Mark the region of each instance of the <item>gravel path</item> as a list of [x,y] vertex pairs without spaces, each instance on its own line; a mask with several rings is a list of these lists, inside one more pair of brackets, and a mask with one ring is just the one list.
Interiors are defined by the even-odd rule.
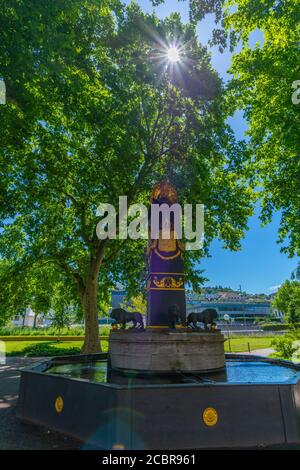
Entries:
[[20,372],[22,369],[34,363],[43,361],[43,358],[7,358],[7,365],[0,365],[0,449],[31,449],[53,450],[58,449],[76,449],[80,448],[80,444],[70,438],[37,426],[20,422],[15,415],[15,409],[17,402],[19,386]]

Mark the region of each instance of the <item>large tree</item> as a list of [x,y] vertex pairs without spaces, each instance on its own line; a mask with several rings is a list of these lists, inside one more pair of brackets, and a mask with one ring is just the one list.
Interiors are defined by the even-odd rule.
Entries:
[[[218,237],[231,249],[239,249],[239,241],[247,227],[247,219],[252,213],[252,192],[247,187],[244,172],[245,149],[243,143],[236,143],[228,126],[223,103],[223,85],[211,66],[207,51],[198,42],[193,24],[183,25],[178,14],[161,21],[154,15],[145,15],[134,3],[125,9],[115,0],[33,2],[29,11],[24,1],[6,2],[1,13],[1,22],[6,24],[5,34],[1,29],[2,74],[7,83],[8,104],[0,108],[1,127],[5,130],[1,150],[1,187],[2,191],[0,249],[1,256],[12,271],[16,266],[23,277],[28,270],[38,281],[40,270],[49,275],[49,283],[54,278],[76,295],[84,315],[86,332],[83,352],[97,352],[100,348],[98,326],[99,303],[107,298],[107,293],[114,282],[121,281],[129,292],[139,292],[145,277],[145,241],[98,240],[96,232],[98,204],[105,202],[118,206],[119,195],[128,195],[128,202],[148,202],[153,183],[167,175],[178,188],[181,202],[206,204],[205,249],[197,252],[187,252],[185,261],[188,279],[196,288],[203,275],[194,265],[207,249],[212,239]],[[175,41],[183,45],[182,62],[173,67],[165,61],[168,46]],[[11,47],[18,35],[18,47]]]
[[[300,123],[300,64],[299,60],[300,14],[300,0],[189,0],[191,19],[195,22],[201,21],[208,14],[214,14],[216,24],[209,41],[211,45],[218,45],[221,52],[228,47],[233,53],[230,71],[234,76],[229,85],[228,102],[230,114],[237,110],[243,110],[245,118],[249,126],[249,176],[253,185],[258,188],[262,206],[262,221],[266,223],[270,222],[274,213],[280,211],[282,216],[279,231],[279,242],[284,245],[282,250],[292,256],[300,254],[300,161],[299,157],[300,137],[299,131]],[[254,47],[250,47],[251,41],[259,32],[262,38]],[[165,0],[153,0],[153,5],[162,4]]]
[[299,325],[300,319],[300,282],[294,281],[286,281],[279,289],[274,299],[273,304],[276,309],[284,314],[286,320],[293,324]]
[[[279,241],[285,244],[283,250],[291,256],[300,254],[300,133],[300,106],[292,101],[293,83],[300,79],[299,49],[300,19],[300,3],[296,0],[281,1],[269,0],[254,3],[249,1],[229,1],[230,5],[238,7],[235,12],[228,14],[226,22],[227,27],[235,30],[243,46],[240,52],[233,55],[231,70],[233,77],[230,87],[230,100],[234,109],[242,109],[249,125],[249,142],[250,156],[249,167],[254,181],[259,188],[263,211],[263,222],[269,222],[274,212],[281,209],[281,222],[279,232]],[[251,48],[248,43],[250,34],[258,30],[263,34],[263,40]]]

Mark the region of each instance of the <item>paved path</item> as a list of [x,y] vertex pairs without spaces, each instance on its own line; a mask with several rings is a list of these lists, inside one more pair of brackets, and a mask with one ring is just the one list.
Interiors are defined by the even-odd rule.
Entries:
[[31,364],[42,361],[42,358],[7,358],[7,365],[0,365],[0,449],[41,449],[45,450],[58,449],[77,449],[81,447],[78,442],[59,434],[37,426],[23,423],[16,419],[15,411],[18,395],[20,372],[22,368],[27,367]]
[[254,355],[263,357],[267,357],[274,353],[275,351],[275,350],[271,348],[268,348],[264,349],[253,350],[249,353],[250,352],[244,352],[238,354]]

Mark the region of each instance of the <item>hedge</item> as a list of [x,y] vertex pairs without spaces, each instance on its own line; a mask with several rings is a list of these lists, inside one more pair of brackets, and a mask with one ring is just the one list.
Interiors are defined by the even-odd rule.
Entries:
[[289,324],[275,324],[269,323],[271,324],[267,324],[261,325],[261,326],[264,331],[282,331],[291,330],[296,328],[300,328],[300,324],[299,324],[296,326]]

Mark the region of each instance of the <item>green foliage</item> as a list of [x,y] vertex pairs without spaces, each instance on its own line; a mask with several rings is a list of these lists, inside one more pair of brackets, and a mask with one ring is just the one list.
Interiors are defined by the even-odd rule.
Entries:
[[291,324],[283,323],[268,323],[270,324],[265,324],[261,325],[264,332],[265,331],[279,331],[290,330],[291,328]]
[[[57,341],[51,340],[52,341],[38,342],[33,340],[31,341],[9,341],[5,342],[6,352],[7,356],[22,356],[24,355],[23,351],[25,350],[32,353],[32,355],[36,355],[40,357],[44,352],[47,356],[47,349],[50,356],[65,355],[67,351],[73,354],[78,354],[79,349],[82,345],[82,341],[70,342]],[[108,342],[106,341],[102,341],[102,347],[103,351],[107,352]],[[50,348],[46,346],[50,346]]]
[[300,281],[300,261],[299,261],[295,270],[292,272],[291,279],[292,280]]
[[[253,208],[253,192],[247,185],[248,175],[244,173],[247,153],[244,144],[235,141],[232,131],[226,123],[226,111],[223,98],[224,88],[220,79],[212,68],[207,50],[198,43],[194,24],[182,24],[178,14],[160,21],[155,15],[145,15],[135,3],[125,8],[116,0],[66,0],[48,3],[34,0],[28,9],[26,2],[1,2],[0,37],[1,73],[6,81],[8,93],[7,105],[0,107],[1,146],[0,153],[1,196],[0,215],[0,255],[3,260],[1,311],[3,318],[28,305],[45,314],[54,309],[56,324],[62,326],[69,322],[69,307],[79,316],[85,314],[87,335],[95,332],[89,351],[99,345],[96,329],[98,312],[107,310],[110,288],[120,281],[132,296],[140,291],[145,278],[145,241],[98,241],[95,228],[97,223],[96,209],[100,203],[108,202],[117,206],[119,195],[128,194],[128,202],[148,202],[153,183],[167,175],[178,188],[181,203],[203,203],[206,207],[206,245],[202,251],[185,253],[187,281],[196,289],[203,280],[203,272],[194,264],[206,253],[212,240],[218,237],[228,249],[238,250]],[[185,47],[186,64],[177,72],[158,59],[166,53],[167,45],[179,36]],[[94,289],[94,279],[99,279],[100,289]]]
[[267,320],[271,323],[269,324],[274,323],[272,324],[277,323],[283,323],[283,319],[280,317],[275,316],[274,312],[271,312],[271,315],[269,316]]
[[286,281],[279,289],[275,297],[273,302],[273,306],[284,314],[287,321],[293,324],[296,324],[300,322],[300,282],[296,281]]
[[[243,44],[241,50],[233,55],[232,64],[230,69],[233,74],[233,79],[230,84],[228,98],[232,113],[235,109],[243,109],[245,117],[249,125],[249,176],[253,185],[257,185],[262,204],[262,220],[265,224],[269,222],[275,212],[281,210],[281,220],[279,232],[279,243],[286,243],[282,250],[291,256],[300,254],[300,163],[299,156],[300,136],[299,132],[300,122],[299,106],[292,103],[292,83],[300,77],[299,51],[300,15],[300,4],[298,0],[257,2],[250,0],[229,0],[228,5],[237,9],[227,13],[226,22],[227,28],[235,31]],[[258,29],[263,33],[263,41],[253,47],[249,47],[249,36]]]
[[276,352],[276,356],[288,360],[292,360],[293,356],[295,357],[299,348],[300,331],[295,330],[284,336],[276,337],[271,343],[274,348]]
[[142,294],[138,294],[138,295],[126,302],[126,300],[121,306],[121,307],[130,312],[139,312],[144,315],[146,314],[147,308],[147,303],[143,295]]
[[82,327],[63,328],[59,329],[55,327],[40,328],[18,327],[0,327],[0,336],[84,336],[84,328]]
[[6,324],[8,319],[18,315],[24,316],[27,307],[31,307],[39,317],[43,316],[51,319],[53,326],[58,326],[63,327],[82,319],[82,312],[76,294],[76,290],[73,285],[67,280],[66,276],[57,276],[57,272],[51,266],[39,266],[33,265],[29,266],[23,265],[21,260],[0,260],[0,282],[3,287],[0,293],[0,326]]
[[[196,21],[202,20],[206,14],[214,14],[216,24],[210,43],[217,45],[222,52],[227,46],[234,52],[230,69],[234,77],[229,84],[228,96],[228,108],[230,113],[242,109],[249,126],[248,134],[249,138],[249,178],[252,184],[258,188],[262,206],[262,220],[265,225],[270,221],[274,213],[281,210],[281,221],[279,231],[279,242],[284,244],[282,250],[291,256],[300,254],[300,167],[299,158],[300,136],[299,132],[300,122],[299,105],[292,104],[292,83],[300,78],[299,46],[300,26],[300,5],[299,0],[280,1],[276,0],[255,1],[251,0],[190,0],[190,14],[192,19]],[[264,39],[250,47],[251,35],[260,31]],[[159,0],[152,3],[164,3]]]
[[58,356],[69,355],[80,354],[80,348],[78,347],[60,348],[59,346],[55,346],[51,343],[37,343],[28,346],[21,351],[21,355],[27,357],[33,357],[54,356]]
[[[74,336],[84,336],[84,327],[69,327],[60,328],[54,327],[40,328],[18,327],[7,327],[3,326],[5,327],[0,327],[0,336],[51,336],[55,337]],[[100,336],[108,336],[110,331],[110,326],[100,326]]]

